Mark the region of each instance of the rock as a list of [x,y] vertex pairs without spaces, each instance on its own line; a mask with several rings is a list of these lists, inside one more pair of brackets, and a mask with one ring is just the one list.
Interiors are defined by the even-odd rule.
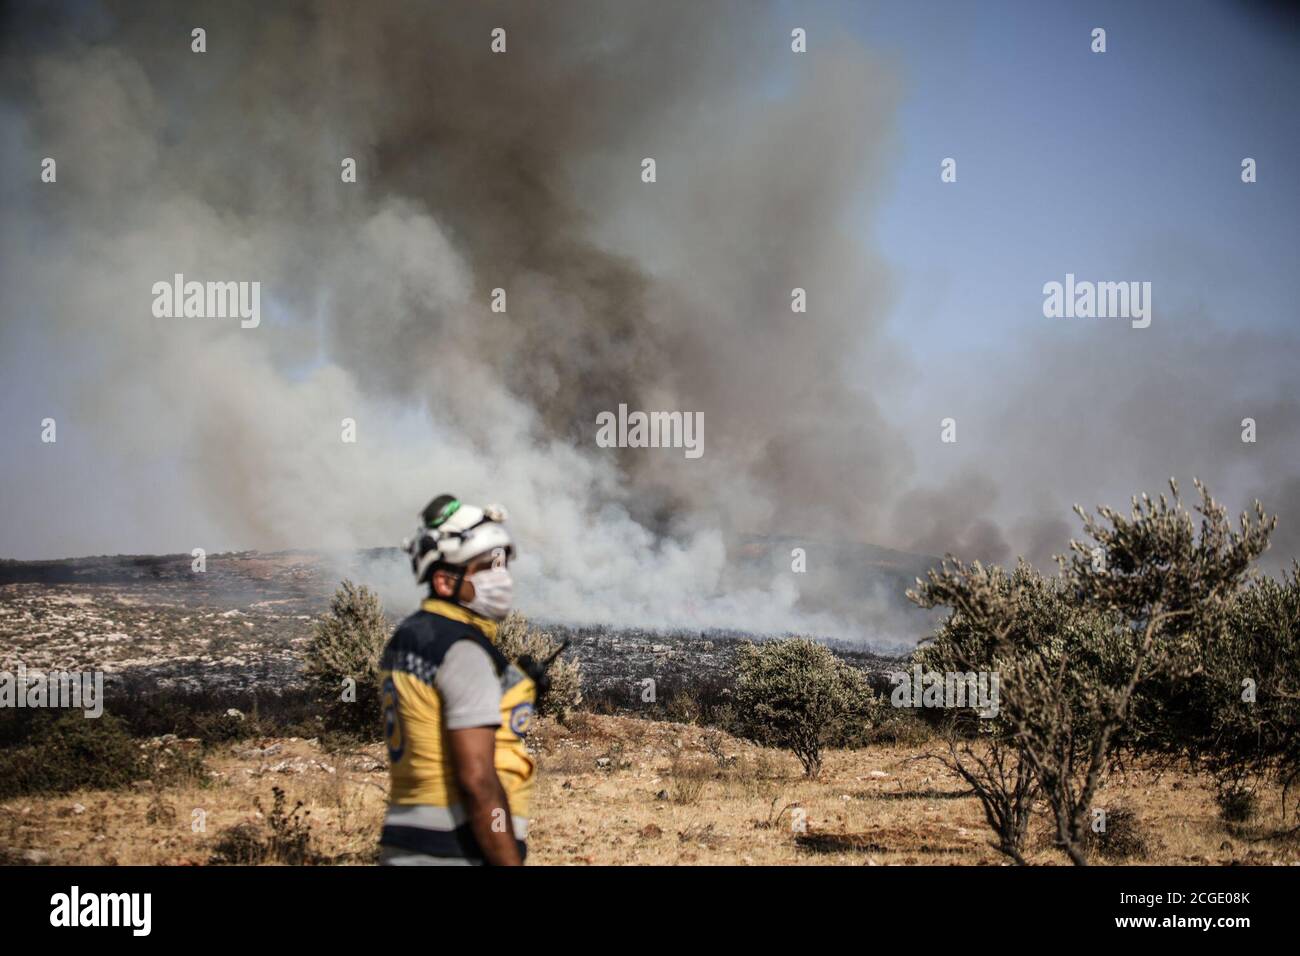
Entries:
[[660,838],[663,834],[662,829],[657,824],[650,823],[645,826],[639,831],[639,835],[644,838]]
[[611,762],[610,758],[606,757],[599,757],[596,761],[597,768],[603,770],[609,769]]
[[71,809],[73,814],[79,815],[86,812],[86,807],[80,803],[75,803]]
[[317,764],[313,761],[308,761],[301,758],[289,758],[270,765],[263,765],[262,770],[266,772],[279,773],[288,773],[301,774]]
[[50,855],[45,851],[37,849],[28,849],[22,853],[22,859],[30,864],[40,865],[49,861]]
[[661,789],[656,795],[656,800],[665,801],[669,799],[669,795],[667,789]]
[[271,756],[277,754],[283,749],[281,744],[277,743],[263,748],[251,748],[237,752],[236,756],[242,759],[254,759]]
[[885,778],[889,776],[889,774],[885,772],[878,770],[872,770],[868,775],[874,778]]
[[225,712],[225,716],[241,721],[245,720],[244,714],[236,708],[230,708]]

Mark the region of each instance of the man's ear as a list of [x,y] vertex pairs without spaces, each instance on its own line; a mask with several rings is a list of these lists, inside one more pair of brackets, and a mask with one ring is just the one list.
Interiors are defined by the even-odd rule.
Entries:
[[434,592],[438,597],[447,598],[451,596],[455,583],[451,575],[444,571],[440,570],[435,570],[432,576],[432,581]]

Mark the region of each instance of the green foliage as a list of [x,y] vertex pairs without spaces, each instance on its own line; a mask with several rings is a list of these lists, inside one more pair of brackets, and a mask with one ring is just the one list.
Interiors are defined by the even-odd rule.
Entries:
[[[1090,710],[1088,703],[1100,688],[1113,685],[1132,667],[1132,651],[1119,614],[1085,604],[1067,580],[1045,577],[1023,561],[1011,572],[992,566],[950,564],[912,594],[927,606],[947,604],[957,609],[943,622],[930,642],[919,648],[912,659],[926,670],[942,673],[989,672],[1006,677],[1020,672],[1032,659],[1053,674],[1064,669],[1065,681],[1057,690],[1067,692],[1075,705],[1077,730],[1086,733]],[[965,733],[1013,733],[1006,712],[990,721],[968,710],[951,713],[950,717]]]
[[795,639],[740,646],[735,701],[737,723],[744,734],[762,745],[790,749],[800,760],[808,777],[816,777],[821,769],[822,749],[868,729],[880,704],[872,692],[864,673],[836,657],[827,647],[812,640]]
[[1204,699],[1199,703],[1210,716],[1208,734],[1195,742],[1198,750],[1220,781],[1237,773],[1260,774],[1272,769],[1289,788],[1300,771],[1300,568],[1295,567],[1282,581],[1264,578],[1243,592],[1229,610],[1226,628],[1202,645],[1205,679],[1201,686]]
[[378,677],[380,657],[392,631],[378,596],[368,588],[345,579],[333,595],[329,612],[316,621],[312,641],[307,651],[305,672],[321,700],[325,728],[332,733],[372,740],[380,733],[380,690]]
[[1200,520],[1182,506],[1176,483],[1171,481],[1171,495],[1152,499],[1145,495],[1133,499],[1129,516],[1103,506],[1094,517],[1075,507],[1091,542],[1070,541],[1073,554],[1063,567],[1067,579],[1077,586],[1080,599],[1098,608],[1114,609],[1125,615],[1134,631],[1143,632],[1152,626],[1160,639],[1170,643],[1212,623],[1227,609],[1254,561],[1264,552],[1277,519],[1266,516],[1257,502],[1253,516],[1242,514],[1238,531],[1234,529],[1226,511],[1199,481],[1195,484],[1201,499],[1195,510]]
[[131,738],[121,720],[109,714],[93,719],[86,718],[79,712],[69,712],[45,723],[25,746],[0,752],[0,796],[45,792],[66,792],[77,789],[119,789],[147,776],[147,767],[139,743]]
[[[518,612],[511,612],[498,628],[496,645],[508,660],[515,661],[525,655],[531,655],[533,660],[540,663],[550,657],[561,644],[550,633],[531,626],[526,617]],[[547,673],[550,683],[549,691],[539,700],[538,715],[552,715],[563,723],[583,699],[581,687],[582,677],[581,664],[561,654],[552,664]]]
[[127,677],[113,695],[113,714],[126,721],[133,737],[149,738],[172,734],[182,738],[198,738],[207,746],[272,736],[312,738],[320,734],[320,708],[315,689],[307,687],[252,687],[232,692],[229,688],[205,686],[196,688],[160,687],[155,679]]
[[[1177,734],[1170,718],[1191,719],[1187,706],[1196,691],[1180,684],[1228,646],[1216,640],[1229,628],[1248,569],[1266,547],[1275,522],[1256,504],[1253,516],[1243,515],[1235,531],[1225,511],[1198,481],[1200,523],[1184,508],[1172,481],[1170,497],[1133,499],[1129,515],[1102,507],[1094,517],[1077,508],[1087,540],[1070,542],[1072,556],[1062,559],[1060,578],[1048,582],[1023,565],[1013,573],[949,560],[908,595],[922,607],[949,606],[953,612],[924,659],[937,669],[991,669],[1001,673],[1001,740],[1016,747],[1018,760],[1027,763],[1056,820],[1058,843],[1077,865],[1086,862],[1088,812],[1126,737],[1136,747]],[[1148,688],[1161,685],[1173,694],[1150,695]]]
[[1213,774],[1218,790],[1225,797],[1225,818],[1231,818],[1242,801],[1232,795],[1253,790],[1252,782],[1272,773],[1287,787],[1294,784],[1300,764],[1300,568],[1294,568],[1280,580],[1262,577],[1236,595],[1220,619],[1198,628],[1186,645],[1179,669],[1141,688],[1136,704],[1146,746],[1164,753],[1183,753]]
[[132,737],[124,720],[107,713],[97,718],[87,718],[79,711],[43,714],[25,728],[25,741],[0,751],[0,798],[39,793],[64,793],[76,790],[109,790],[125,788],[137,780],[150,779],[161,785],[175,780],[200,778],[204,769],[201,754],[171,741],[142,742]]

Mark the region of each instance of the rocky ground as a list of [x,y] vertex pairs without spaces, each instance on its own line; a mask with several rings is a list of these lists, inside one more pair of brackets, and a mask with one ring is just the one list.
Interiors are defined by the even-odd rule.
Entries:
[[304,606],[282,598],[252,602],[240,608],[208,603],[158,584],[133,586],[80,584],[56,585],[13,584],[0,586],[0,670],[14,672],[20,662],[29,670],[103,671],[110,685],[116,676],[149,676],[161,687],[236,691],[257,684],[280,686],[298,681],[301,648],[309,640],[311,616]]
[[[820,780],[806,780],[794,758],[697,725],[583,712],[564,725],[542,719],[529,741],[540,761],[530,861],[545,864],[673,863],[732,864],[998,864],[977,800],[917,742],[830,753]],[[191,573],[189,556],[0,563],[0,668],[102,670],[136,694],[151,687],[200,690],[221,714],[227,697],[252,688],[288,688],[300,683],[300,654],[339,577],[337,564],[301,553],[213,555],[203,576]],[[295,847],[293,860],[343,864],[372,862],[387,791],[386,759],[380,745],[338,751],[301,737],[258,737],[210,746],[196,774],[162,785],[142,779],[126,790],[81,792],[0,801],[0,863],[203,864],[227,858],[243,846],[282,863],[286,846]],[[1206,778],[1166,769],[1130,767],[1110,783],[1102,804],[1131,809],[1146,845],[1136,856],[1103,862],[1196,864],[1300,862],[1295,835],[1281,836],[1281,794],[1265,790],[1260,815],[1250,825],[1226,825],[1219,819]],[[571,638],[590,695],[627,699],[643,677],[654,677],[663,690],[688,680],[695,686],[726,675],[742,635],[549,627],[558,636]],[[1060,864],[1040,815],[1029,859]],[[891,669],[897,662],[842,646],[836,650],[873,672]],[[199,752],[199,741],[163,738],[143,745]],[[273,809],[277,787],[288,809]]]
[[[115,678],[131,677],[134,683],[216,692],[267,688],[288,689],[300,682],[302,648],[310,640],[312,620],[324,611],[346,563],[306,552],[244,553],[208,556],[203,573],[192,572],[190,556],[88,558],[54,562],[0,561],[0,670],[13,672],[21,661],[29,669],[102,670],[110,686]],[[645,677],[655,678],[663,687],[725,679],[743,634],[693,631],[674,632],[546,625],[555,636],[572,641],[566,655],[583,663],[585,686],[593,696],[606,692],[620,698],[630,697]],[[894,662],[844,644],[836,650],[868,669],[885,670]],[[394,618],[408,610],[393,608]]]
[[[529,739],[540,763],[528,857],[532,864],[876,865],[915,864],[1002,865],[1005,860],[990,846],[980,807],[956,777],[928,758],[925,746],[886,746],[829,753],[820,780],[807,781],[793,758],[699,726],[580,713],[566,727],[544,718]],[[268,845],[273,835],[320,864],[370,864],[385,805],[387,775],[380,745],[330,753],[315,740],[288,738],[236,742],[210,753],[204,777],[159,789],[146,780],[119,792],[80,792],[49,798],[19,798],[0,803],[0,852],[5,862],[161,865],[211,864],[232,846]],[[1103,806],[1126,806],[1136,815],[1135,834],[1147,846],[1131,856],[1096,863],[1296,865],[1300,849],[1293,837],[1278,838],[1277,793],[1265,793],[1261,816],[1245,827],[1220,822],[1205,778],[1133,767],[1102,792]],[[1065,858],[1051,846],[1043,813],[1033,827],[1029,859],[1036,864],[1065,864]],[[285,792],[285,811],[276,824],[273,787]]]
[[0,670],[13,671],[20,662],[31,669],[102,670],[108,682],[124,677],[150,679],[162,687],[236,691],[263,682],[276,685],[297,680],[299,651],[310,636],[310,621],[325,608],[331,584],[318,562],[299,554],[262,555],[250,553],[209,557],[206,572],[193,573],[189,556],[81,559],[63,562],[0,562]]

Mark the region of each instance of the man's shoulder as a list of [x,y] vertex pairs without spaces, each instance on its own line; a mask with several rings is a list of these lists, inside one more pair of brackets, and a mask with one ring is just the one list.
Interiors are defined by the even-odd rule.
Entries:
[[446,675],[450,679],[464,674],[485,675],[495,675],[496,670],[494,658],[482,644],[470,639],[453,642],[444,655],[442,666],[439,672],[440,676]]
[[419,608],[400,622],[394,633],[394,638],[399,637],[430,640],[452,636],[459,637],[468,635],[474,629],[463,623]]
[[499,654],[488,639],[472,625],[421,609],[410,615],[399,624],[389,642],[389,650],[416,653],[438,666],[451,647],[463,641],[468,641],[482,648],[496,665]]

